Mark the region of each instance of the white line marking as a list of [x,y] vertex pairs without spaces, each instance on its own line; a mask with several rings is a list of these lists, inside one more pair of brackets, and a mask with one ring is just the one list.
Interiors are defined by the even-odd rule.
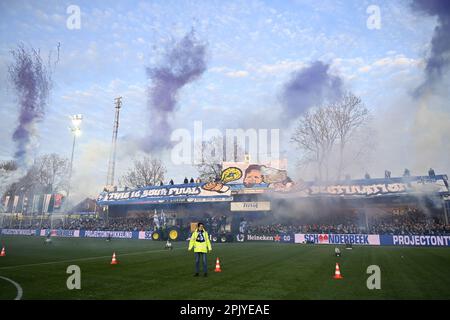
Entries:
[[16,287],[17,291],[17,295],[15,299],[13,300],[20,300],[22,298],[23,292],[23,291],[20,285],[14,281],[8,278],[1,276],[0,275],[0,279],[6,280],[7,281],[11,283]]
[[[57,261],[38,263],[32,264],[18,265],[14,266],[0,267],[0,270],[11,269],[23,267],[46,265],[62,263],[81,261],[85,261],[98,259],[109,258],[113,256],[111,255],[107,255],[109,256],[103,256],[91,257],[74,259]],[[156,250],[144,251],[128,253],[120,254],[120,256],[136,255],[148,253],[154,253],[168,251],[165,249],[163,250]],[[172,250],[178,250],[183,249],[187,251],[187,249],[183,248],[176,248]]]

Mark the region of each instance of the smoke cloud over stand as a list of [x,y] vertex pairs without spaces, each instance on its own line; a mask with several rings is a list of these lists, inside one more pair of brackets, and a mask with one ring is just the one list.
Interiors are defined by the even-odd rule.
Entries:
[[343,84],[341,78],[330,74],[329,71],[329,65],[319,61],[315,61],[310,66],[299,71],[294,72],[291,76],[290,80],[285,84],[282,90],[281,97],[285,119],[292,120],[301,115],[313,106],[317,106],[327,101],[333,101],[341,97],[343,92]]
[[148,89],[148,108],[150,112],[150,134],[144,141],[141,146],[146,152],[162,150],[171,146],[170,137],[172,129],[169,119],[176,111],[178,96],[179,92],[183,87],[199,78],[206,71],[206,45],[202,43],[196,38],[194,30],[192,30],[181,39],[170,46],[164,52],[161,63],[146,68],[147,75],[151,83]]

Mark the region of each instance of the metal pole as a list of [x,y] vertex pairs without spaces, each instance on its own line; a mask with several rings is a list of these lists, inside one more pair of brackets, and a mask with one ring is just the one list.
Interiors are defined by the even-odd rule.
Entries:
[[120,110],[122,103],[121,99],[123,97],[119,97],[115,99],[115,109],[116,109],[114,122],[113,126],[113,130],[112,141],[109,159],[106,185],[109,185],[114,186],[115,164],[116,150],[118,130],[119,126],[119,120]]
[[76,138],[76,134],[74,134],[72,150],[71,157],[70,166],[69,171],[68,184],[67,194],[65,202],[65,210],[63,211],[67,212],[68,207],[69,193],[70,195],[71,180],[73,164],[74,154]]

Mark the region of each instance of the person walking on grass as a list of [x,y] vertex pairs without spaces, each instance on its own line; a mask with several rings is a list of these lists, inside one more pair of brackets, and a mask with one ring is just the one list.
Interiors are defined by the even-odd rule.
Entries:
[[204,227],[204,223],[199,222],[196,229],[192,234],[190,239],[189,246],[188,250],[190,251],[194,249],[195,260],[195,264],[196,272],[194,276],[198,277],[200,270],[200,261],[202,259],[204,276],[207,277],[207,253],[212,251],[212,249],[208,233],[207,232]]

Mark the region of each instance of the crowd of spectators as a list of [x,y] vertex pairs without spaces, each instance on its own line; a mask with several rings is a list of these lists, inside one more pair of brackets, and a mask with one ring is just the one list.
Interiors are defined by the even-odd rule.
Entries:
[[146,217],[142,217],[140,218],[111,218],[107,220],[103,219],[90,218],[88,219],[76,219],[68,221],[64,224],[64,229],[75,230],[81,229],[88,230],[99,230],[122,231],[140,231],[153,230],[153,219]]
[[52,229],[80,230],[80,229],[87,230],[97,230],[120,231],[143,231],[154,230],[153,218],[142,217],[144,218],[112,218],[107,220],[105,219],[96,218],[62,219],[53,219],[53,221],[46,219],[42,220],[38,219],[31,221],[21,223],[20,221],[15,221],[12,223],[7,225],[12,228],[23,229],[35,228],[46,229],[54,228]]
[[374,225],[370,227],[370,233],[375,234],[384,234],[407,235],[411,234],[418,235],[431,235],[450,234],[450,225],[444,223],[438,222],[430,221],[428,222],[415,222],[393,223],[382,223]]
[[351,219],[341,224],[264,224],[266,225],[251,224],[247,229],[249,233],[265,235],[273,235],[279,233],[324,233],[347,234],[379,234],[402,235],[443,235],[450,234],[450,225],[446,223],[436,216],[431,217],[422,211],[415,208],[395,209],[391,214],[387,214],[368,218],[368,226],[356,222]]
[[450,234],[450,225],[440,222],[429,221],[427,222],[383,223],[372,225],[367,228],[363,226],[359,227],[354,224],[325,225],[321,224],[303,225],[285,225],[281,224],[265,225],[257,225],[248,227],[247,231],[251,234],[270,235],[281,233],[322,233],[345,234],[379,234],[402,235],[437,235]]
[[[365,234],[418,235],[429,235],[450,234],[450,225],[436,218],[431,219],[418,212],[409,212],[411,213],[398,215],[394,217],[386,216],[375,219],[370,219],[367,227],[360,224],[350,222],[339,224],[284,224],[280,223],[264,224],[259,224],[256,222],[249,222],[246,226],[246,232],[251,234],[266,235],[301,233],[324,233],[347,234]],[[168,219],[163,219],[164,223],[159,223],[154,216],[115,218],[104,219],[92,217],[85,217],[74,219],[70,218],[62,219],[43,219],[45,220],[36,219],[21,221],[16,220],[10,221],[3,221],[3,227],[27,229],[40,229],[59,228],[71,230],[100,230],[123,231],[145,231],[154,230],[163,227],[175,225],[176,215],[167,215]],[[230,231],[226,227],[230,222],[226,215],[220,216],[209,216],[204,219],[205,226],[210,233],[218,233]]]

